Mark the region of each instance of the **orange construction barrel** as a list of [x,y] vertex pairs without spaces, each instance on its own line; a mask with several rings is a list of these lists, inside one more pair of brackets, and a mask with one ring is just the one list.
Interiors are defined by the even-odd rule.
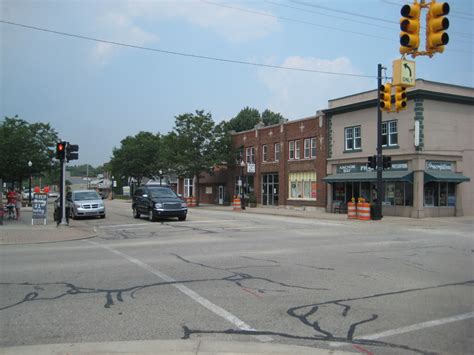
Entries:
[[241,210],[241,201],[239,197],[234,197],[233,200],[232,204],[233,208],[234,211]]
[[348,219],[357,219],[357,213],[356,204],[353,202],[349,201],[347,205],[347,209]]
[[367,202],[361,202],[363,203],[359,203],[357,207],[357,218],[360,220],[369,220],[371,219],[370,204]]

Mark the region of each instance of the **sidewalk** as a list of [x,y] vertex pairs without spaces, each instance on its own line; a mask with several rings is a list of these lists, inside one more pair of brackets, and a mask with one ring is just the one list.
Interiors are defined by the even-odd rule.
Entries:
[[21,207],[20,220],[3,219],[3,225],[0,225],[0,245],[19,244],[30,244],[50,242],[68,241],[93,237],[95,236],[94,232],[89,228],[74,226],[59,226],[58,228],[56,223],[53,219],[53,204],[48,203],[48,215],[47,224],[43,226],[43,220],[34,220],[35,225],[32,225],[32,207]]

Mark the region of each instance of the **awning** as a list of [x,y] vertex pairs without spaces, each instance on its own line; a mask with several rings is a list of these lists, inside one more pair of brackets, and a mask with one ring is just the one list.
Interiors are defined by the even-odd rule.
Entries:
[[424,181],[425,183],[433,181],[438,182],[450,182],[459,183],[467,181],[470,181],[470,178],[463,175],[459,173],[457,173],[450,171],[425,171],[424,177]]
[[[327,176],[323,180],[328,183],[345,182],[351,181],[358,182],[376,182],[377,178],[377,173],[374,171],[367,171],[369,172],[353,173],[335,174]],[[409,171],[383,171],[382,176],[383,181],[403,181],[413,183],[413,173]]]

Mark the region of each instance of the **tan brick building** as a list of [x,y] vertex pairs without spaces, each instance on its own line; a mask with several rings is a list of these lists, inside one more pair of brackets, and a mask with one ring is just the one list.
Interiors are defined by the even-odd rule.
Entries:
[[[474,146],[473,142],[474,130],[474,89],[422,80],[416,80],[416,86],[408,91],[408,104],[407,109],[398,113],[383,113],[383,154],[392,157],[392,169],[383,173],[384,184],[383,199],[383,214],[420,218],[425,217],[474,215]],[[375,184],[375,172],[367,170],[366,165],[368,157],[376,154],[378,92],[374,90],[329,101],[329,108],[324,111],[328,124],[328,154],[327,175],[328,189],[327,210],[331,211],[339,204],[344,204],[353,197],[363,197],[372,202],[377,195]]]

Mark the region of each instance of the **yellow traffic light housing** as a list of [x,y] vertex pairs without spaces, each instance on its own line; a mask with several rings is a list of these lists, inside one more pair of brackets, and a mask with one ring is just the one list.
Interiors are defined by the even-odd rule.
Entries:
[[420,4],[416,3],[410,5],[408,4],[403,6],[401,10],[400,29],[401,29],[400,36],[400,52],[402,55],[417,52],[420,42],[420,37],[419,33],[420,29],[420,20],[421,8]]
[[444,47],[449,41],[449,35],[445,32],[449,27],[449,20],[443,16],[449,14],[450,8],[448,3],[438,3],[433,0],[429,5],[429,8],[426,17],[426,51],[432,54],[437,52],[441,53],[444,51]]
[[386,84],[381,85],[379,89],[380,90],[379,95],[379,105],[381,110],[384,111],[390,112],[391,110],[391,84],[389,83],[384,83]]
[[398,86],[396,87],[395,100],[395,109],[398,113],[398,111],[406,109],[407,105],[407,100],[406,87]]

